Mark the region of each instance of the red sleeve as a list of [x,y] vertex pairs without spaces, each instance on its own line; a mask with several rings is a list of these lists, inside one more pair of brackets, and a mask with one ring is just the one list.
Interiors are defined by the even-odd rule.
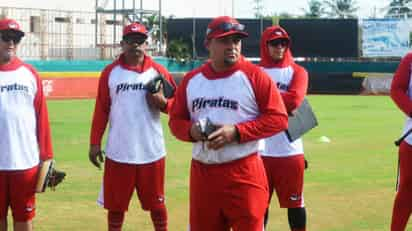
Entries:
[[308,83],[308,74],[304,68],[299,66],[296,64],[293,65],[294,72],[292,80],[287,91],[281,93],[282,98],[287,110],[289,114],[298,107],[300,106],[300,105],[303,101],[307,91]]
[[[171,74],[162,66],[158,64],[155,64],[155,67],[158,72],[174,87],[175,90],[177,87],[176,83],[173,78]],[[167,100],[167,104],[165,109],[161,111],[167,114],[170,112],[175,97],[173,96]]]
[[37,90],[34,100],[34,105],[36,114],[37,124],[37,137],[39,149],[40,159],[42,161],[53,158],[52,144],[50,126],[49,122],[48,111],[45,97],[43,93],[43,88],[41,80],[37,72],[30,66],[28,67],[36,78]]
[[190,135],[190,131],[192,124],[190,116],[190,113],[187,108],[187,98],[186,91],[188,82],[193,75],[194,77],[195,71],[187,74],[177,88],[175,95],[175,99],[170,111],[169,116],[169,127],[173,135],[177,138],[183,141],[194,142]]
[[238,131],[240,136],[240,143],[242,143],[271,136],[283,130],[287,129],[287,123],[288,119],[285,107],[278,89],[268,75],[258,68],[253,68],[253,72],[248,73],[248,76],[253,88],[260,114],[255,120],[244,122],[236,125]]
[[108,122],[111,102],[109,89],[108,82],[110,73],[113,68],[113,65],[111,65],[104,69],[99,80],[98,90],[92,122],[90,140],[90,145],[101,145],[101,141]]
[[402,59],[396,71],[391,84],[391,88],[390,93],[391,97],[398,107],[408,116],[412,116],[412,102],[407,93],[409,89],[409,85],[411,76],[412,53],[409,53]]

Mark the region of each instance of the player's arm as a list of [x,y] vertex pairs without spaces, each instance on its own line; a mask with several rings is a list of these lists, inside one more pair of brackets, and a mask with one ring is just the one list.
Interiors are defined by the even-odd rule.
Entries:
[[295,64],[293,77],[289,86],[288,90],[281,93],[282,98],[287,110],[288,114],[292,114],[294,110],[298,108],[303,101],[307,91],[308,83],[308,74],[305,69]]
[[169,115],[169,121],[168,125],[173,135],[177,138],[183,141],[193,142],[197,140],[196,135],[197,134],[191,135],[195,129],[195,124],[191,122],[190,113],[187,106],[187,97],[186,93],[187,83],[189,78],[185,77],[177,88],[175,94],[175,98],[170,110]]
[[236,125],[236,128],[239,134],[239,142],[242,143],[271,136],[283,130],[287,129],[287,113],[281,96],[276,86],[267,74],[259,69],[252,74],[256,76],[250,79],[255,95],[260,114],[255,120],[244,122]]
[[99,160],[102,163],[103,159],[101,148],[101,144],[102,138],[108,122],[111,102],[109,88],[108,84],[109,74],[112,68],[106,68],[102,73],[99,80],[98,91],[96,99],[94,112],[93,116],[91,129],[90,140],[89,159],[96,167],[100,168]]
[[40,78],[37,72],[32,68],[30,69],[34,76],[36,80],[37,90],[34,100],[34,105],[36,114],[37,124],[37,139],[39,148],[40,160],[43,161],[54,158],[53,157],[52,143],[51,134],[47,106],[45,97],[43,91],[42,83]]
[[391,84],[390,94],[392,99],[395,103],[407,116],[412,117],[412,102],[408,95],[409,86],[411,75],[412,53],[409,53],[402,59],[396,71]]

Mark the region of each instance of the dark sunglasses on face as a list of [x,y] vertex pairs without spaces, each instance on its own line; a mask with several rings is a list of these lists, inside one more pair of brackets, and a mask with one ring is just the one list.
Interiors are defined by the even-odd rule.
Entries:
[[124,40],[126,43],[130,45],[135,43],[139,45],[142,45],[144,42],[145,44],[146,38],[141,38],[143,37],[137,38],[131,37],[127,38],[128,37],[124,38]]
[[288,46],[289,42],[288,40],[284,39],[274,39],[276,40],[272,40],[268,42],[268,45],[275,47],[278,47],[280,44],[283,48],[284,47]]
[[13,41],[14,45],[15,44],[21,43],[20,42],[22,38],[21,36],[10,34],[0,34],[0,37],[2,41],[7,42]]
[[243,24],[229,23],[221,23],[223,24],[219,24],[217,27],[212,29],[210,28],[207,29],[206,34],[207,35],[213,32],[213,31],[220,30],[224,32],[232,31],[237,31],[241,32],[244,31],[245,27]]

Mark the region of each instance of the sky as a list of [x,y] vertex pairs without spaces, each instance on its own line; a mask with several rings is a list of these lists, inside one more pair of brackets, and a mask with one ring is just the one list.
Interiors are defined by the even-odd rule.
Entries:
[[[167,17],[173,15],[178,18],[185,17],[215,17],[221,15],[229,15],[238,18],[253,18],[254,14],[254,0],[162,0],[162,14]],[[95,0],[14,0],[12,1],[3,1],[0,6],[34,8],[55,9],[84,11],[94,11],[95,5]],[[295,15],[301,15],[304,13],[303,9],[308,9],[308,0],[263,0],[263,15],[279,14],[285,12]],[[389,5],[390,0],[356,0],[359,8],[358,15],[361,18],[370,17],[375,14],[378,18],[383,16],[385,6]],[[140,2],[143,1],[143,8],[157,10],[159,5],[159,0],[135,0],[136,8],[140,8]],[[109,2],[107,8],[113,8],[113,0],[98,0],[102,5],[105,1]],[[132,8],[133,0],[124,0],[127,8]],[[122,0],[117,0],[118,7],[121,7]]]

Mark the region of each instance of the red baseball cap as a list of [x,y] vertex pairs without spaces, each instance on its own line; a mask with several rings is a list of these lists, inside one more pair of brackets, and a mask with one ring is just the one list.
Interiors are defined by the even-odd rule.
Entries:
[[227,16],[221,16],[212,20],[208,25],[206,33],[206,38],[207,40],[215,38],[219,38],[235,34],[240,36],[241,37],[248,37],[248,33],[244,32],[245,26],[241,24],[235,19],[231,17]]
[[0,22],[0,31],[7,30],[12,30],[16,32],[21,36],[24,36],[24,32],[21,29],[20,25],[15,20],[11,19],[1,19]]
[[123,36],[126,36],[132,34],[140,34],[146,37],[147,39],[148,35],[148,32],[145,26],[144,25],[137,22],[134,22],[128,25],[123,28]]
[[274,26],[268,29],[274,30],[270,33],[270,34],[267,40],[268,41],[270,41],[278,39],[284,39],[289,41],[290,40],[289,36],[285,30],[279,26]]

